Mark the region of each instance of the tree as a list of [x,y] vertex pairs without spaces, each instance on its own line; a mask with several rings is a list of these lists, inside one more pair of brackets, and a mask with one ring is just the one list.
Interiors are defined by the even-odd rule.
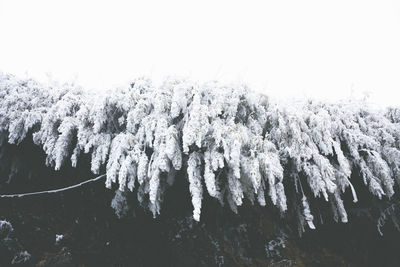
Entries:
[[[262,206],[272,203],[283,214],[288,213],[297,214],[302,230],[305,223],[314,229],[312,199],[321,198],[331,204],[333,219],[348,222],[343,195],[348,189],[353,196],[353,201],[357,202],[357,190],[351,182],[351,173],[358,169],[365,184],[373,197],[391,199],[395,193],[394,186],[400,182],[400,117],[397,109],[375,110],[369,108],[366,102],[358,101],[339,102],[331,104],[306,100],[298,102],[280,103],[253,92],[245,86],[228,86],[215,82],[201,84],[189,81],[172,79],[167,80],[159,87],[154,86],[149,79],[138,78],[128,86],[103,94],[85,91],[73,84],[40,84],[30,79],[22,80],[10,75],[0,74],[0,136],[10,143],[18,143],[32,134],[34,142],[42,147],[47,156],[46,164],[53,166],[57,170],[68,161],[75,167],[82,153],[91,153],[91,171],[97,174],[106,169],[106,187],[112,188],[115,183],[118,188],[113,207],[126,207],[124,200],[126,190],[135,191],[139,202],[156,216],[160,211],[160,206],[166,188],[173,185],[178,173],[186,173],[194,209],[193,214],[195,220],[200,220],[202,200],[205,193],[219,200],[221,204],[227,203],[235,213],[245,198]],[[294,194],[289,195],[285,192],[288,186],[294,188]]]

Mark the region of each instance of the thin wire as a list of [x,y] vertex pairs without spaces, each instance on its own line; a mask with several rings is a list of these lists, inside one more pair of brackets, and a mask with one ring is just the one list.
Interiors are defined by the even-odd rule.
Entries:
[[106,174],[104,174],[99,176],[71,186],[63,188],[51,190],[35,192],[26,193],[16,194],[0,195],[0,198],[7,198],[22,197],[36,195],[47,194],[56,193],[64,191],[71,189],[76,188],[85,184],[97,181],[106,176]]

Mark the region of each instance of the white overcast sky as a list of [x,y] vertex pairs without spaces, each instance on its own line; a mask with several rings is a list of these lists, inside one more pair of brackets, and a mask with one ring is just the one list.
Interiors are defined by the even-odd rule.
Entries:
[[151,76],[156,82],[169,75],[177,75],[202,81],[215,79],[227,82],[243,82],[262,92],[283,97],[311,96],[332,99],[345,98],[368,91],[372,101],[379,104],[398,105],[400,93],[400,0],[342,0],[326,1],[320,0],[264,1],[204,0],[199,1],[181,0],[106,1],[44,0],[0,0],[0,71],[45,80],[49,74],[55,79],[63,81],[74,79],[86,88],[107,89],[143,75]]

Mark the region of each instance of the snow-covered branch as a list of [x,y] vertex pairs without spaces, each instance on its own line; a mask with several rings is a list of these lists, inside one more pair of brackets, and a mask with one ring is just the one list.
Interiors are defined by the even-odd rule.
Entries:
[[[193,196],[194,218],[200,220],[202,199],[206,193],[223,203],[227,203],[235,213],[245,199],[263,206],[270,203],[278,208],[281,213],[292,212],[298,214],[300,221],[314,228],[312,198],[321,198],[331,203],[333,218],[346,223],[348,219],[342,194],[347,190],[353,195],[353,202],[357,201],[357,187],[351,179],[352,170],[360,170],[362,181],[374,197],[390,198],[395,194],[394,186],[400,182],[400,113],[397,108],[380,111],[371,110],[364,102],[351,101],[332,104],[308,101],[286,104],[269,100],[266,96],[252,92],[245,86],[228,86],[215,82],[200,84],[191,81],[169,79],[156,88],[149,79],[137,79],[125,87],[101,95],[85,91],[72,84],[44,85],[31,80],[21,80],[9,75],[0,74],[0,139],[17,144],[30,135],[35,143],[41,146],[47,155],[46,164],[58,169],[69,161],[75,166],[82,153],[91,153],[91,170],[97,174],[102,166],[106,167],[106,185],[109,189],[116,183],[120,192],[136,190],[139,201],[156,215],[160,212],[160,205],[165,188],[172,186],[177,174],[184,174],[188,181],[188,188]],[[288,186],[295,189],[295,197],[289,197],[296,205],[288,205],[289,196],[285,195]]]
[[29,196],[38,195],[48,194],[57,193],[65,191],[72,189],[77,188],[88,183],[91,183],[99,180],[105,177],[106,175],[104,174],[97,177],[83,181],[83,182],[70,186],[62,188],[51,190],[40,191],[27,193],[12,194],[0,195],[0,198],[12,198]]

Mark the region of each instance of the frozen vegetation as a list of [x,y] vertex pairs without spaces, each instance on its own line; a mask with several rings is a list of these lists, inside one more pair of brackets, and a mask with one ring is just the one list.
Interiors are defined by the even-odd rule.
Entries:
[[[315,228],[315,212],[311,199],[319,198],[330,203],[332,217],[337,221],[348,222],[344,194],[351,195],[353,202],[358,202],[357,193],[361,186],[366,187],[371,196],[381,199],[392,199],[400,182],[400,109],[373,110],[364,101],[344,101],[336,103],[327,103],[309,100],[283,103],[274,101],[263,95],[253,92],[245,86],[229,86],[215,82],[201,84],[185,80],[169,79],[160,86],[153,86],[150,79],[138,78],[127,86],[103,93],[88,92],[73,84],[42,84],[30,79],[19,79],[11,75],[0,74],[0,146],[6,142],[17,144],[26,138],[33,138],[34,143],[43,148],[47,156],[46,164],[58,170],[65,164],[76,166],[83,152],[91,155],[91,171],[96,174],[106,173],[105,187],[117,189],[112,205],[119,216],[123,216],[126,209],[126,195],[130,192],[136,193],[138,202],[156,216],[160,213],[161,203],[168,187],[174,186],[174,180],[183,178],[187,179],[192,200],[194,220],[201,220],[202,199],[207,194],[236,213],[245,200],[259,206],[274,205],[284,217],[288,213],[293,214],[298,218],[300,230],[304,231],[304,227]],[[178,176],[177,172],[184,172],[185,176]],[[355,182],[354,177],[363,180]],[[356,170],[360,175],[352,175]],[[286,190],[288,186],[295,190]]]

